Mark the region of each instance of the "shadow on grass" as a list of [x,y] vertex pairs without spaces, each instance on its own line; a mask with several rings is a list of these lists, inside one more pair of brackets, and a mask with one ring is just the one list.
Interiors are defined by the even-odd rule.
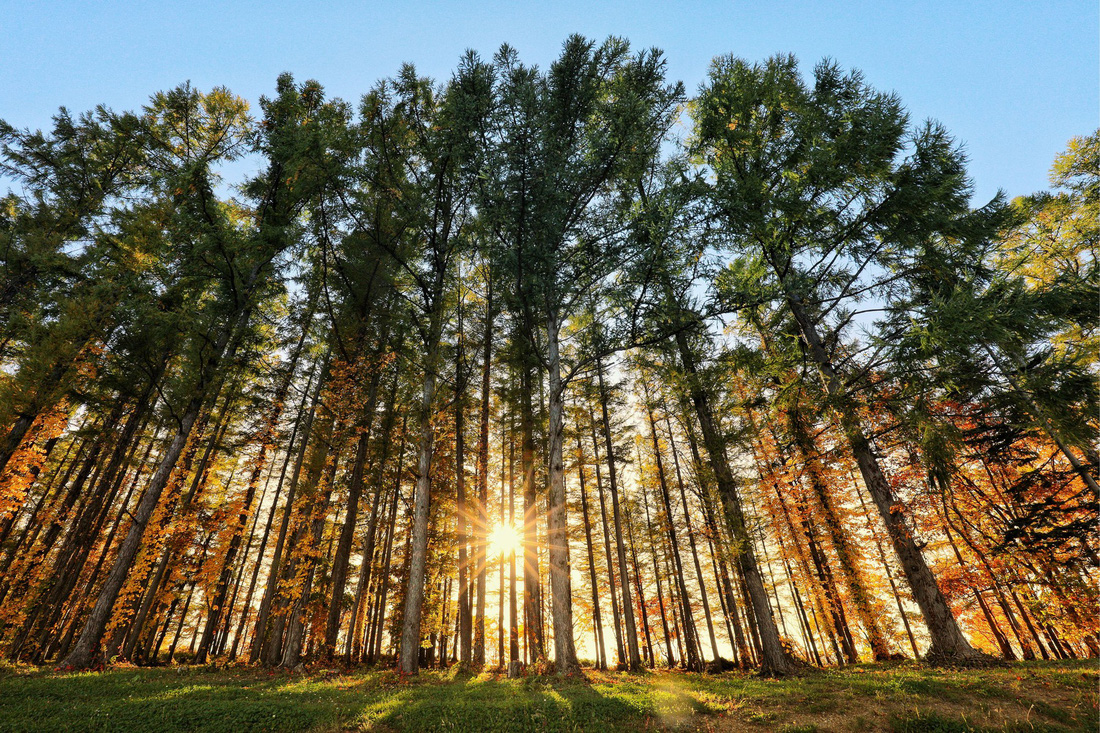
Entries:
[[248,673],[216,673],[187,670],[116,670],[74,675],[37,674],[0,677],[0,731],[223,731],[230,733],[257,731],[338,730],[386,697],[383,689],[353,691],[320,681],[281,675],[271,676]]
[[651,674],[590,673],[588,681],[536,677],[510,681],[498,676],[427,672],[410,681],[390,671],[296,674],[247,669],[174,668],[109,670],[101,673],[69,674],[0,666],[0,733],[7,731],[309,731],[385,730],[390,731],[484,730],[488,731],[629,730],[720,725],[714,712],[745,722],[772,725],[806,723],[820,716],[847,718],[873,713],[895,730],[917,733],[979,730],[967,720],[995,709],[1008,723],[997,730],[1096,730],[1096,662],[1092,661],[1051,665],[1028,663],[1005,669],[960,672],[923,669],[913,666],[850,668],[823,671],[777,682],[735,673],[711,676],[671,672]]
[[697,703],[687,696],[680,696],[672,706],[663,705],[651,689],[640,683],[618,683],[614,686],[543,678],[512,680],[474,678],[455,686],[420,684],[410,687],[407,695],[376,720],[384,726],[409,731],[461,730],[499,731],[620,730],[636,729],[645,720],[656,717],[666,724],[674,723],[669,714],[690,715]]
[[470,678],[456,683],[427,674],[414,681],[403,681],[387,671],[328,678],[280,674],[270,675],[253,671],[152,670],[146,669],[67,675],[42,672],[0,676],[0,731],[219,731],[241,733],[246,731],[369,730],[437,731],[442,730],[531,731],[591,729],[610,730],[636,728],[642,719],[662,713],[642,685],[615,686],[614,694],[583,682]]

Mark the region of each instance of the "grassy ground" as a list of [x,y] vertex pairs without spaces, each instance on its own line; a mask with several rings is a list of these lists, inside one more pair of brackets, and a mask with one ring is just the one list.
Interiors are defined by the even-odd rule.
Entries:
[[482,731],[604,730],[825,731],[1098,731],[1098,664],[1092,661],[1068,663],[1024,663],[1002,668],[963,671],[935,669],[910,664],[849,667],[774,682],[736,673],[701,675],[666,672],[639,675],[588,673],[586,681],[561,682],[548,678],[508,680],[492,674],[461,677],[446,673],[423,673],[414,681],[402,680],[391,671],[276,673],[251,669],[173,668],[146,669],[122,668],[76,675],[22,667],[0,667],[0,731],[302,731]]

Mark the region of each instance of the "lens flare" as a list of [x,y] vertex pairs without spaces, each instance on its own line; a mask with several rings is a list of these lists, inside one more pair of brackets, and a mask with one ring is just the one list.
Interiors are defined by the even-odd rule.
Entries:
[[506,524],[496,526],[490,531],[489,538],[489,551],[492,556],[502,555],[506,555],[510,553],[514,550],[518,554],[522,554],[522,537],[515,527]]

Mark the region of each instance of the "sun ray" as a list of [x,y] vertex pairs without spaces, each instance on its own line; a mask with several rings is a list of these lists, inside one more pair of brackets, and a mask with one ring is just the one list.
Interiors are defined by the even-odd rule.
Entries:
[[522,552],[522,538],[518,530],[510,524],[500,524],[492,528],[489,535],[489,552],[491,556],[506,555],[515,550],[517,554]]

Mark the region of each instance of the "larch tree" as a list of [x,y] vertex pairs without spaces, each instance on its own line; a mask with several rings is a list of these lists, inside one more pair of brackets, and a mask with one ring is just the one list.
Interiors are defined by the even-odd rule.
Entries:
[[710,194],[714,217],[723,224],[732,249],[740,255],[737,286],[747,301],[765,299],[783,306],[796,323],[809,360],[814,364],[898,557],[931,636],[933,657],[963,660],[979,658],[963,634],[917,542],[859,415],[860,395],[851,388],[859,376],[859,366],[841,352],[845,330],[857,318],[860,301],[891,298],[891,284],[902,276],[895,271],[905,254],[934,240],[939,233],[964,226],[970,215],[969,188],[961,155],[940,126],[930,123],[912,129],[897,97],[870,89],[857,72],[844,73],[831,61],[814,68],[812,84],[805,82],[793,57],[778,56],[756,65],[729,56],[717,59],[694,107],[695,128],[690,150],[715,175]]

